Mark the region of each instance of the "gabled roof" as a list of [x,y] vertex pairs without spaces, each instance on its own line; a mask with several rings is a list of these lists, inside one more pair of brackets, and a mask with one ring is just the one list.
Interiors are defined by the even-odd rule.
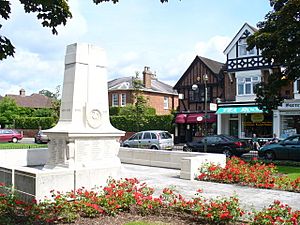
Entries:
[[225,55],[227,55],[232,48],[234,46],[244,33],[245,31],[246,30],[247,30],[252,34],[256,32],[257,30],[258,29],[252,26],[247,23],[244,23],[244,24],[241,28],[237,33],[235,36],[225,49],[224,52]]
[[7,94],[6,97],[9,97],[15,100],[17,105],[22,107],[33,108],[51,108],[52,106],[52,102],[50,98],[40,94],[33,94],[29,96]]
[[199,61],[206,65],[209,70],[216,76],[217,76],[221,73],[220,72],[225,64],[217,61],[213,60],[200,56],[197,55],[186,71],[184,73],[175,85],[174,88],[175,90],[182,81],[188,74],[191,69],[194,65],[195,64]]
[[[122,77],[109,81],[108,84],[108,89],[109,91],[120,90],[134,90],[132,82],[134,78],[135,77]],[[173,90],[173,87],[156,79],[152,79],[151,82],[151,88],[142,88],[142,91],[152,92],[161,93],[172,95],[177,95],[177,91]]]

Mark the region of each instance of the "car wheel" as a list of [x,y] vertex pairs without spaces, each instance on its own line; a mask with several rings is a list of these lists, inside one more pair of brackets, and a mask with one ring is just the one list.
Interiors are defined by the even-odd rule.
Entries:
[[151,149],[156,150],[157,150],[159,149],[155,146],[151,146]]
[[223,152],[224,155],[225,153],[225,156],[229,158],[232,157],[233,154],[232,153],[229,149],[224,149]]
[[274,160],[275,159],[275,155],[274,152],[270,151],[267,151],[265,154],[265,158],[268,160]]
[[122,146],[128,148],[131,146],[127,145]]
[[18,141],[19,140],[15,137],[13,137],[12,140],[13,143],[17,143]]
[[189,147],[183,147],[183,151],[188,152],[192,152],[192,149]]

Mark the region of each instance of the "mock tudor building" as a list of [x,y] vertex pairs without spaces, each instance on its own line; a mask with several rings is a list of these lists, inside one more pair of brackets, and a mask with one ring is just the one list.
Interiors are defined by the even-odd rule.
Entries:
[[212,134],[216,134],[217,130],[217,117],[215,113],[215,109],[211,108],[211,103],[215,104],[218,100],[223,98],[224,78],[222,71],[224,64],[201,56],[196,56],[193,61],[175,85],[174,88],[179,93],[179,109],[175,119],[175,130],[174,139],[175,143],[182,143],[194,140],[202,136]]
[[[166,115],[177,109],[178,105],[178,95],[176,91],[169,85],[158,80],[155,73],[152,72],[149,67],[145,66],[144,69],[142,82],[143,86],[141,89],[142,94],[148,101],[149,106],[156,109],[156,115]],[[133,92],[134,92],[133,81],[134,77],[121,77],[108,82],[108,88],[109,106],[122,107],[134,103]]]
[[[255,100],[256,96],[254,92],[255,85],[262,81],[267,81],[268,76],[272,70],[281,69],[272,65],[260,55],[260,49],[254,48],[247,51],[247,38],[258,30],[246,23],[245,23],[223,52],[227,57],[226,66],[224,70],[225,75],[224,78],[224,98],[218,104],[217,116],[218,126],[217,134],[226,134],[242,138],[251,138],[254,133],[261,138],[271,138],[274,132],[280,137],[283,129],[287,129],[295,126],[290,124],[296,115],[300,115],[299,111],[300,107],[297,102],[288,100],[285,104],[273,113],[266,114],[258,108]],[[290,87],[286,87],[282,92],[286,99],[291,99],[293,94]],[[293,114],[286,115],[286,111]]]

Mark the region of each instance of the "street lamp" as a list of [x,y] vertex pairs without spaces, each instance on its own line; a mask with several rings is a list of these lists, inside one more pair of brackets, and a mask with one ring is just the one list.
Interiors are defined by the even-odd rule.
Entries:
[[[205,102],[204,106],[205,112],[205,117],[204,115],[205,119],[204,121],[205,125],[204,135],[206,138],[207,134],[207,87],[208,75],[206,74],[204,74],[203,77],[205,89],[205,100],[204,98]],[[207,152],[207,141],[205,137],[204,142],[204,152]]]
[[[207,103],[207,87],[208,75],[206,74],[203,75],[204,87],[204,137],[208,136],[207,135]],[[197,83],[192,85],[192,90],[195,91],[200,88]],[[204,142],[204,152],[207,152],[207,141],[205,137]],[[197,81],[199,82],[201,78],[199,77],[197,77]],[[197,108],[197,100],[196,102],[196,110]]]

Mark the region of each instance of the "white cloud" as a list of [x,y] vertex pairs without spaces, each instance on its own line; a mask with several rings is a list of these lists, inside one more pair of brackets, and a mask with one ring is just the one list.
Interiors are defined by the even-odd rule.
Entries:
[[38,53],[33,53],[19,48],[14,58],[10,58],[6,60],[4,64],[0,64],[0,71],[5,71],[5,73],[1,73],[0,77],[1,81],[0,86],[0,95],[4,95],[10,93],[17,94],[20,88],[24,88],[28,94],[44,89],[53,90],[57,85],[61,85],[62,76],[63,72],[63,64],[62,60],[42,60]]
[[217,61],[224,62],[226,61],[226,58],[224,54],[223,53],[224,50],[231,40],[231,38],[226,36],[215,36],[206,41],[201,41],[197,43],[196,42],[195,51],[197,55],[212,59]]

